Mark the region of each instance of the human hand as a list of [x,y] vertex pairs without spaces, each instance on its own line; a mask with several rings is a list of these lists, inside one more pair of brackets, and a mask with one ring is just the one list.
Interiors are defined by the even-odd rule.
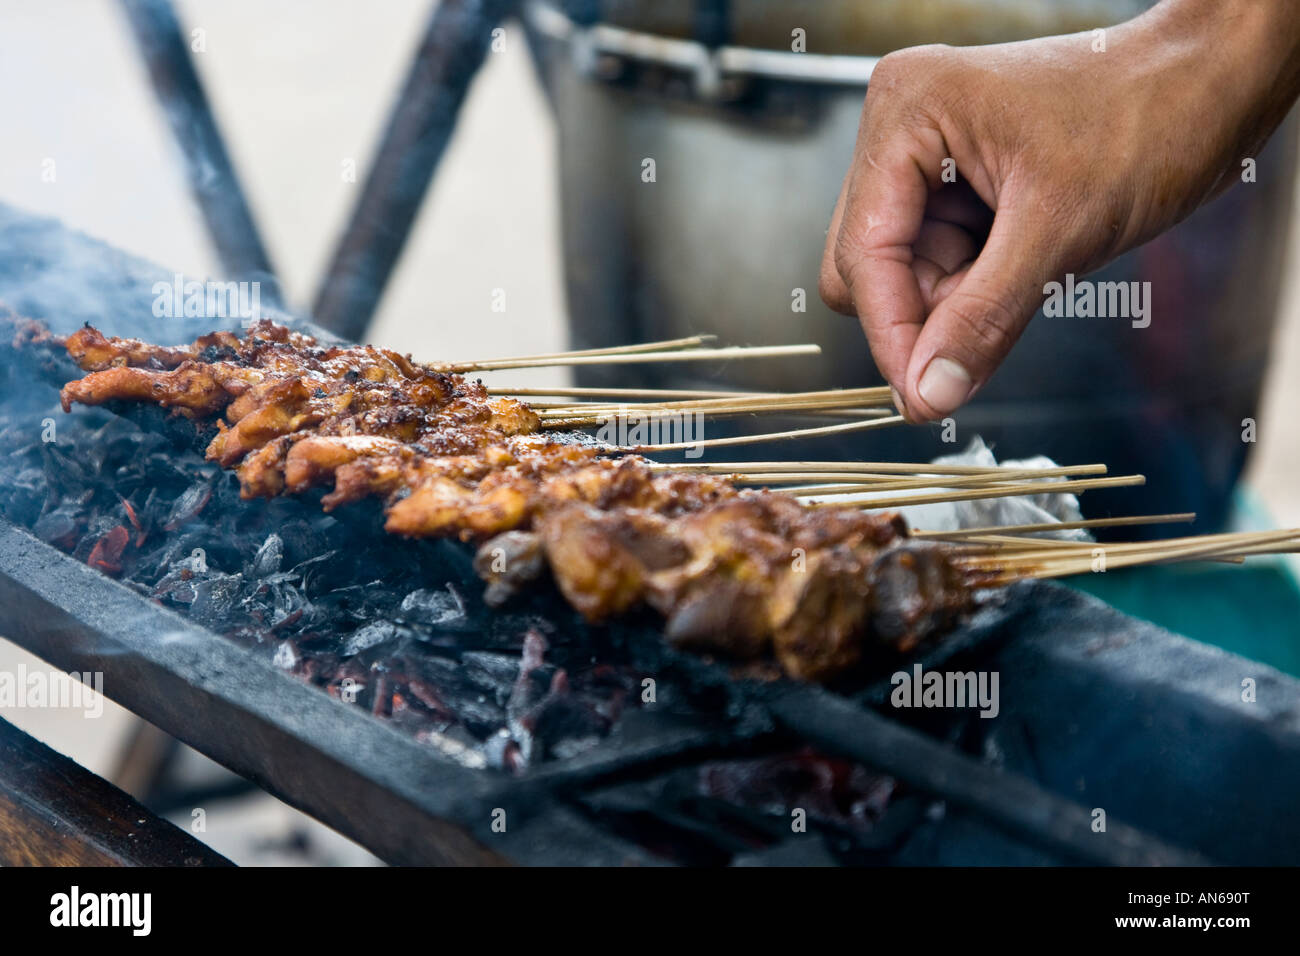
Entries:
[[971,48],[917,47],[882,58],[871,80],[853,160],[831,222],[821,271],[820,292],[832,309],[859,316],[879,370],[894,389],[896,405],[914,422],[942,418],[966,402],[991,377],[1043,300],[1045,284],[1072,272],[1081,276],[1172,226],[1237,178],[1244,160],[1260,147],[1286,114],[1300,87],[1300,3],[1245,0],[1167,0],[1139,18],[1098,34],[1090,33]]

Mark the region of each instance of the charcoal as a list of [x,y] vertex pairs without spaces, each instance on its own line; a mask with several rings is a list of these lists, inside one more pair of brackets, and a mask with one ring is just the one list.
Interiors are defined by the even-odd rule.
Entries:
[[462,662],[466,679],[477,688],[494,694],[503,706],[510,697],[519,672],[519,659],[507,655],[475,651],[462,654]]
[[424,654],[404,654],[400,653],[391,657],[392,667],[409,675],[412,680],[419,680],[434,686],[464,684],[468,684],[461,664],[455,660]]
[[798,751],[747,760],[732,760],[707,763],[699,768],[699,793],[788,819],[791,806],[801,806],[812,820],[860,832],[870,830],[883,815],[895,795],[897,784],[894,780],[842,759],[830,757],[805,748]]
[[33,533],[40,539],[57,547],[70,547],[76,542],[79,525],[78,519],[70,508],[59,507],[41,516],[32,527]]
[[198,535],[192,532],[171,537],[161,546],[156,548],[151,555],[142,558],[139,565],[141,573],[155,581],[157,587],[162,587],[164,583],[182,572],[196,573],[205,571],[207,567],[206,551],[200,548]]
[[331,589],[317,597],[317,603],[328,606],[335,615],[363,615],[369,617],[374,615],[365,615],[367,603],[365,589],[360,585],[350,585],[343,587]]
[[[328,693],[346,703],[352,703],[370,709],[376,697],[372,684],[378,675],[371,676],[370,670],[356,660],[349,660],[341,663],[330,671],[324,682]],[[378,716],[384,714],[382,710],[371,710]]]
[[91,478],[84,469],[81,461],[65,454],[59,450],[55,443],[43,443],[40,447],[40,453],[45,462],[44,472],[48,484],[61,494],[82,490],[91,482]]
[[292,641],[286,640],[277,645],[273,658],[273,662],[276,666],[289,671],[294,671],[301,665],[303,658],[302,653]]
[[190,612],[195,619],[208,626],[221,631],[233,621],[243,581],[242,574],[227,574],[216,570],[204,575],[197,576],[194,585],[194,599],[190,606]]
[[93,546],[87,559],[87,564],[113,576],[119,575],[123,569],[123,560],[126,549],[130,542],[130,533],[125,526],[118,525],[109,529]]
[[553,625],[533,615],[493,615],[487,619],[486,643],[495,649],[518,652],[523,648],[524,635],[530,631],[545,633],[553,630]]
[[389,700],[386,716],[394,727],[411,732],[414,736],[431,731],[444,734],[454,726],[453,719],[442,712],[432,711],[423,705],[420,701],[399,689],[392,694]]
[[83,562],[88,560],[93,550],[103,537],[120,524],[117,517],[111,514],[98,514],[91,518],[73,550],[74,556]]
[[[44,470],[33,467],[23,468],[12,475],[9,479],[9,486],[28,490],[45,492],[47,486]],[[26,455],[31,449],[31,445],[27,448],[15,453]]]
[[426,589],[419,589],[410,592],[401,600],[400,611],[404,620],[433,625],[441,625],[462,620],[466,617],[464,606],[459,596],[449,589],[437,591]]
[[192,605],[196,596],[194,574],[186,569],[177,569],[162,578],[151,590],[151,596],[168,606],[185,606]]
[[508,731],[502,729],[490,737],[483,745],[483,752],[488,765],[495,769],[505,770],[513,772],[524,769],[525,763],[521,756],[519,744],[511,737]]
[[329,563],[337,555],[336,551],[331,550],[323,553],[319,553],[312,557],[302,561],[295,565],[291,570],[293,574],[299,577],[306,583],[309,575]]
[[306,626],[315,622],[316,618],[314,604],[289,580],[263,580],[259,582],[255,579],[255,594],[245,598],[245,604],[256,603],[266,624],[273,629],[279,629],[291,623]]
[[342,646],[342,653],[346,656],[352,656],[385,643],[397,640],[403,632],[395,623],[387,621],[377,621],[362,627],[346,638]]
[[284,544],[282,539],[276,533],[271,533],[266,538],[255,555],[248,573],[251,577],[260,578],[265,578],[278,572],[283,560]]
[[503,727],[506,721],[504,710],[485,694],[463,694],[449,696],[448,703],[465,728],[476,737],[481,739]]
[[[0,363],[7,394],[22,394],[23,405],[0,417],[0,513],[52,545],[170,608],[336,698],[350,679],[365,710],[466,764],[517,771],[534,762],[577,754],[611,731],[625,707],[637,704],[641,677],[665,665],[657,632],[643,625],[612,632],[588,626],[570,612],[544,577],[515,597],[506,613],[487,607],[473,565],[473,549],[453,540],[402,540],[383,533],[380,504],[366,501],[327,515],[320,510],[319,494],[242,502],[235,477],[204,460],[205,430],[165,411],[127,407],[77,409],[67,416],[58,407],[57,386],[75,373],[64,359],[54,375],[18,362]],[[49,416],[57,421],[57,441],[41,441],[41,422]]]
[[176,499],[163,525],[165,530],[175,530],[181,525],[197,517],[211,499],[213,491],[213,482],[209,480],[198,482],[190,486],[181,496]]
[[550,693],[532,716],[532,732],[535,742],[547,752],[562,756],[574,754],[592,746],[605,736],[608,731],[608,723],[585,702],[568,693]]

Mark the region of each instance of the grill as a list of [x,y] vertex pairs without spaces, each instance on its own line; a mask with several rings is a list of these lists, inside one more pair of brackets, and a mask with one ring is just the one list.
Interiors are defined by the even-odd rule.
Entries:
[[[146,410],[56,416],[57,441],[40,442],[42,424],[69,369],[7,354],[0,503],[0,631],[61,669],[102,672],[107,696],[394,863],[646,864],[1293,863],[1300,861],[1300,826],[1287,811],[1300,795],[1300,683],[1268,668],[1160,631],[1066,588],[1044,583],[1017,584],[918,657],[890,661],[852,686],[827,689],[766,679],[668,648],[649,618],[591,628],[546,589],[502,611],[488,610],[459,544],[390,541],[364,507],[325,519],[312,500],[238,504],[230,477],[202,464],[194,429]],[[0,206],[0,300],[65,332],[90,319],[107,332],[181,341],[220,323],[210,319],[154,319],[151,286],[170,274],[58,226]],[[1000,675],[1000,712],[991,720],[972,710],[894,708],[890,674],[919,665],[926,671],[981,671]]]

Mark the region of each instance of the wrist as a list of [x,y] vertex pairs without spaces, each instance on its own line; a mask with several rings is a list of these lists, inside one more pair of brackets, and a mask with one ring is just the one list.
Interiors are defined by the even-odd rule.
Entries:
[[1132,40],[1158,52],[1153,58],[1158,68],[1164,69],[1169,92],[1204,102],[1211,111],[1237,127],[1234,147],[1251,153],[1259,147],[1285,115],[1300,92],[1300,0],[1164,0],[1131,24],[1138,29]]
[[1145,14],[1117,28],[1109,48],[1121,61],[1114,66],[1123,71],[1121,85],[1133,99],[1126,104],[1130,138],[1148,152],[1143,164],[1163,177],[1159,187],[1145,197],[1152,204],[1135,224],[1144,237],[1180,219],[1235,181],[1244,159],[1253,156],[1282,121],[1300,91],[1300,0],[1164,0]]

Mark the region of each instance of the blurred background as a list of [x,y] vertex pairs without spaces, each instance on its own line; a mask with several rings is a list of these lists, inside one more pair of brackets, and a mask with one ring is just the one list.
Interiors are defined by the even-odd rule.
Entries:
[[[816,264],[833,197],[848,160],[859,90],[840,80],[826,96],[774,86],[722,106],[692,102],[692,92],[550,35],[542,64],[533,60],[522,25],[511,20],[471,84],[450,142],[365,336],[370,341],[428,358],[492,357],[679,334],[679,329],[722,331],[732,342],[831,341],[834,365],[777,371],[781,387],[827,387],[872,381],[869,354],[852,321],[831,316],[816,303]],[[195,48],[192,57],[291,310],[308,311],[362,188],[372,154],[429,20],[428,0],[395,0],[363,5],[345,0],[176,0],[175,9]],[[0,81],[5,89],[5,147],[0,153],[0,203],[46,216],[175,271],[198,277],[222,277],[221,260],[190,187],[184,164],[119,5],[101,0],[6,0],[0,8]],[[1129,277],[1182,277],[1188,333],[1177,339],[1202,346],[1204,365],[1186,369],[1198,393],[1153,357],[1126,364],[1109,338],[1099,361],[1125,365],[1124,386],[1155,383],[1164,391],[1133,428],[1158,422],[1176,434],[1185,419],[1164,405],[1182,401],[1202,424],[1201,402],[1213,401],[1226,429],[1248,414],[1259,422],[1245,475],[1246,494],[1234,487],[1240,458],[1206,464],[1193,440],[1183,468],[1203,467],[1216,491],[1219,525],[1264,515],[1279,526],[1300,525],[1300,421],[1300,290],[1291,213],[1294,130],[1288,126],[1238,206],[1225,206],[1122,268]],[[1006,385],[962,426],[1000,440],[999,454],[1111,461],[1132,451],[1090,456],[1090,443],[1059,444],[1070,432],[1119,435],[1042,392],[1071,363],[1096,374],[1088,358],[1043,364],[1058,342],[1026,342],[1022,361],[1038,373],[1003,369]],[[859,43],[843,18],[808,39],[810,52],[880,54],[913,38],[971,42],[1081,28],[1136,7],[1132,3],[957,4],[1000,12],[1001,19],[942,17],[944,4],[915,3],[916,24],[901,22],[906,3],[877,3],[873,10],[898,28]],[[260,792],[209,807],[205,842],[239,862],[364,863],[368,854]],[[1,715],[99,774],[121,777],[120,754],[139,722],[111,704],[102,720],[86,721],[78,712],[20,711]],[[808,4],[762,4],[733,24],[755,46],[784,43]],[[616,193],[611,173],[637,184],[641,156],[659,157],[660,205],[650,212]],[[616,4],[602,14],[610,21],[676,34],[684,21],[667,2],[655,6],[654,24],[636,22],[648,5]],[[210,784],[222,771],[189,752],[176,772]],[[39,664],[0,640],[0,670]],[[571,64],[576,55],[610,85],[592,90]],[[811,299],[807,318],[791,315],[790,295],[799,285]],[[565,372],[530,372],[527,384],[563,382]],[[1124,393],[1116,402],[1130,421],[1136,399]],[[714,309],[711,300],[729,295],[745,304]],[[997,432],[1006,420],[1025,425],[1023,432]],[[950,452],[928,437],[927,456]]]

